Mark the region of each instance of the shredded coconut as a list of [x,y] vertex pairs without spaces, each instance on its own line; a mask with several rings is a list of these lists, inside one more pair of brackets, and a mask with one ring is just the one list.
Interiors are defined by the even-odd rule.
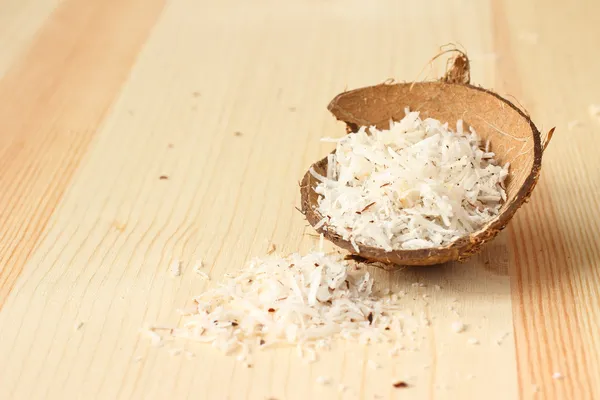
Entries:
[[210,276],[205,272],[200,270],[195,270],[196,274],[201,278],[205,280],[210,280]]
[[197,260],[195,266],[193,267],[193,271],[197,273],[204,267],[204,262],[201,258],[200,260]]
[[328,385],[331,383],[331,379],[327,377],[323,376],[319,376],[316,378],[316,382],[321,385]]
[[173,262],[170,268],[170,271],[172,275],[176,277],[181,275],[182,262],[178,260],[177,260]]
[[390,130],[379,130],[374,127],[362,127],[356,132],[337,140],[336,152],[328,156],[327,176],[322,176],[311,168],[310,172],[319,182],[314,190],[319,196],[317,211],[323,217],[314,227],[333,231],[352,243],[357,252],[360,244],[387,250],[428,248],[446,245],[479,229],[498,215],[506,197],[504,182],[508,174],[509,165],[499,166],[494,158],[496,154],[489,150],[489,142],[484,144],[471,127],[468,132],[463,129],[463,122],[459,119],[455,132],[439,121],[431,118],[421,120],[418,112],[410,112],[407,108],[405,117],[399,122],[390,122]]
[[161,344],[162,338],[159,334],[152,329],[142,329],[141,332],[142,333],[149,337],[153,346],[157,346]]
[[210,344],[226,354],[236,355],[239,361],[249,362],[253,350],[285,344],[296,346],[298,355],[310,362],[316,360],[316,350],[329,348],[332,340],[337,337],[361,343],[390,343],[393,348],[401,348],[399,341],[410,324],[419,327],[418,319],[411,317],[413,313],[401,306],[397,296],[380,294],[373,291],[373,280],[366,269],[352,267],[338,254],[327,254],[320,252],[312,252],[305,255],[293,254],[287,257],[272,255],[252,260],[247,267],[236,274],[232,274],[220,285],[205,292],[194,298],[195,310],[191,315],[184,316],[180,326],[171,328],[154,328],[145,331],[155,343],[160,343],[161,337],[153,330],[164,329],[171,336]]
[[558,380],[563,379],[564,377],[564,375],[562,373],[558,372],[554,372],[552,376],[553,379]]
[[451,323],[451,329],[456,333],[460,333],[464,331],[465,330],[465,326],[462,322],[458,321]]

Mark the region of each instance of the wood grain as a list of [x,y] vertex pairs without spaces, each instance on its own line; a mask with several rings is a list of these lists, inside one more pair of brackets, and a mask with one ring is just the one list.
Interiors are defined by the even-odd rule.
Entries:
[[[504,32],[514,44],[520,42],[527,46],[512,53],[515,60],[525,60],[525,52],[529,52],[536,65],[553,65],[552,72],[547,72],[524,64],[514,66],[514,74],[506,73],[506,81],[515,82],[510,77],[520,74],[521,90],[528,95],[522,96],[530,111],[542,121],[552,121],[562,133],[556,136],[545,157],[540,185],[529,204],[512,224],[511,234],[513,301],[521,393],[530,393],[533,384],[539,386],[544,398],[573,399],[593,399],[600,396],[600,342],[598,338],[598,299],[600,279],[599,264],[597,196],[599,192],[600,175],[596,166],[581,161],[593,158],[592,151],[598,144],[598,121],[586,114],[588,105],[599,100],[588,94],[598,93],[599,85],[594,82],[584,83],[581,77],[589,76],[600,64],[600,59],[574,57],[568,62],[555,62],[550,52],[572,52],[571,42],[578,41],[577,52],[588,53],[593,46],[585,37],[598,35],[598,29],[586,23],[565,30],[559,35],[551,35],[552,29],[563,21],[567,12],[573,21],[585,21],[587,12],[592,12],[592,3],[566,8],[555,2],[543,5],[549,9],[542,20],[535,19],[536,3],[523,9],[525,15],[512,21],[512,34]],[[518,4],[507,2],[505,12],[514,15]],[[568,379],[558,381],[551,378],[555,371],[564,374]],[[538,35],[535,46],[526,40],[532,32]],[[574,120],[580,121],[580,126],[569,130],[568,123]],[[572,96],[577,91],[583,96]],[[557,75],[567,79],[556,79]]]
[[[0,309],[15,283],[24,264],[37,243],[50,217],[61,197],[103,117],[124,80],[162,5],[160,1],[150,5],[145,2],[132,3],[125,6],[112,2],[89,3],[74,0],[65,2],[50,15],[25,56],[10,69],[0,82],[0,132],[0,156],[2,160],[2,173],[0,180],[3,190],[0,198]],[[124,29],[136,29],[123,40]],[[136,23],[132,26],[129,20],[135,15]]]
[[[598,204],[600,174],[595,155],[600,124],[588,115],[587,105],[600,102],[600,83],[594,78],[600,66],[594,48],[600,29],[593,21],[600,5],[589,0],[576,6],[556,1],[381,1],[367,4],[358,0],[241,1],[157,0],[40,2],[36,13],[34,2],[0,1],[0,39],[16,39],[0,51],[0,359],[0,399],[162,399],[166,398],[237,399],[517,399],[592,399],[600,397],[599,287]],[[291,348],[260,352],[250,370],[208,347],[172,341],[156,349],[137,331],[145,325],[178,323],[176,309],[254,256],[263,256],[272,242],[281,253],[310,250],[317,243],[295,207],[299,201],[298,181],[308,166],[331,149],[318,141],[323,136],[341,136],[345,130],[324,108],[342,90],[381,82],[390,77],[405,80],[442,75],[443,61],[422,69],[439,46],[450,41],[462,44],[472,57],[472,81],[516,96],[545,130],[556,125],[558,130],[544,158],[542,178],[529,204],[520,209],[510,227],[468,263],[396,272],[372,271],[379,285],[407,291],[406,307],[433,321],[399,358],[389,359],[386,348],[341,343],[313,364],[303,364]],[[208,264],[212,281],[195,279],[191,267],[200,257]],[[172,277],[168,268],[175,259],[184,261],[182,277]],[[449,328],[457,319],[467,324],[467,331],[458,335]],[[168,350],[181,347],[196,357],[171,356]],[[330,376],[335,384],[325,387],[315,384],[318,376]],[[391,383],[399,378],[410,382],[409,389],[394,389]],[[368,368],[368,359],[382,363],[379,370]],[[567,124],[578,119],[582,125],[569,131]],[[349,385],[348,392],[338,393],[338,383]],[[470,336],[479,339],[480,345],[466,344]],[[558,370],[565,379],[551,379]]]

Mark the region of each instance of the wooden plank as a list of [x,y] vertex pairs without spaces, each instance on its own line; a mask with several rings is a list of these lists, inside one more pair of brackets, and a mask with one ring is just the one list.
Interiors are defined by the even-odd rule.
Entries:
[[[594,155],[600,126],[586,114],[600,83],[589,79],[599,69],[600,57],[590,58],[599,29],[590,19],[599,6],[590,1],[575,9],[567,4],[506,1],[469,3],[440,1],[383,1],[367,5],[359,0],[302,1],[284,4],[275,0],[213,2],[193,0],[143,1],[66,1],[49,16],[30,43],[23,32],[21,42],[0,56],[7,72],[0,83],[0,261],[0,398],[212,398],[283,399],[356,398],[441,399],[472,398],[505,399],[533,397],[533,384],[539,386],[539,399],[599,397],[598,287],[597,202],[599,174]],[[271,242],[283,253],[308,250],[317,244],[296,209],[299,197],[297,182],[310,163],[327,153],[330,147],[319,143],[319,137],[343,135],[343,127],[326,112],[326,103],[339,91],[395,78],[401,81],[441,75],[443,61],[421,72],[428,59],[450,38],[466,47],[473,61],[473,82],[516,95],[539,122],[558,124],[557,134],[546,155],[542,180],[530,203],[521,210],[510,227],[469,263],[388,273],[373,269],[378,284],[407,291],[406,307],[432,321],[397,359],[389,359],[386,348],[341,343],[310,366],[300,361],[292,348],[259,353],[251,369],[198,344],[171,342],[154,349],[137,330],[148,324],[177,324],[176,309],[252,257],[264,255]],[[209,265],[210,283],[195,278],[190,268],[200,257]],[[182,277],[172,277],[168,268],[175,259],[184,261]],[[467,331],[458,335],[449,328],[454,320],[467,323]],[[182,347],[196,357],[171,356],[169,350]],[[407,380],[412,387],[400,390],[390,384],[397,379]],[[331,376],[332,386],[317,386],[317,376]],[[569,131],[566,124],[576,118],[583,126]],[[380,370],[368,368],[369,359],[381,364]],[[556,370],[566,375],[562,380],[551,379]],[[350,388],[339,394],[339,382]],[[466,343],[473,336],[480,345]],[[557,50],[570,57],[555,57]],[[12,15],[26,15],[15,8]]]
[[[511,227],[511,271],[520,391],[523,397],[530,396],[534,387],[539,388],[539,397],[551,399],[592,399],[600,397],[600,342],[598,338],[600,267],[598,202],[600,175],[597,162],[584,162],[596,158],[594,149],[599,145],[600,124],[588,114],[589,104],[600,101],[600,83],[589,79],[600,66],[600,58],[579,56],[596,52],[593,37],[600,37],[600,30],[596,24],[579,23],[600,10],[597,2],[582,2],[576,6],[553,2],[532,2],[523,6],[523,2],[510,1],[498,6],[511,18],[505,21],[504,40],[512,43],[512,49],[505,55],[515,61],[512,71],[504,71],[504,89],[522,98],[534,117],[547,130],[556,125],[557,133],[544,157],[541,181],[530,202],[520,211]],[[563,374],[565,379],[557,380],[552,377],[555,372]],[[544,7],[544,18],[538,19],[540,7]],[[496,22],[502,13],[497,9],[494,15]],[[565,29],[557,29],[566,22],[570,21]],[[514,85],[515,78],[519,81],[520,89]],[[570,127],[576,119],[578,127]]]
[[[436,394],[438,398],[452,398],[470,391],[516,393],[514,349],[509,340],[498,347],[495,340],[511,331],[510,296],[506,272],[507,250],[503,239],[481,257],[493,260],[497,268],[471,271],[476,263],[393,274],[373,270],[381,281],[414,293],[407,305],[417,313],[430,314],[434,321],[414,348],[397,361],[387,360],[387,350],[349,344],[323,356],[321,364],[306,366],[288,349],[260,355],[250,371],[206,348],[190,347],[198,356],[192,361],[152,349],[136,333],[145,323],[175,322],[176,310],[206,285],[190,277],[191,262],[200,256],[210,262],[215,279],[241,266],[250,256],[264,254],[271,240],[283,251],[307,250],[314,244],[306,233],[305,223],[293,207],[298,201],[297,181],[308,164],[326,151],[317,140],[327,132],[340,135],[344,129],[324,110],[328,100],[347,84],[354,87],[396,75],[416,76],[431,52],[415,48],[406,49],[424,56],[414,60],[388,61],[405,29],[401,24],[388,33],[366,37],[355,31],[355,23],[364,19],[360,3],[321,5],[322,14],[311,12],[315,4],[298,4],[291,11],[271,1],[248,6],[233,3],[202,5],[189,1],[171,1],[122,93],[55,215],[44,240],[33,256],[0,318],[15,321],[1,332],[11,346],[2,349],[11,368],[0,371],[8,382],[4,387],[16,396],[99,396],[105,398],[163,398],[169,394],[206,393],[207,398],[243,397],[325,398],[337,394],[335,385],[326,391],[314,384],[317,376],[335,371],[336,383],[346,383],[355,396],[407,396],[391,387],[392,380],[402,377],[415,385],[408,395],[415,398]],[[459,317],[469,324],[469,335],[481,338],[481,346],[467,346],[468,337],[451,333],[450,324]],[[367,68],[356,68],[352,63],[354,51],[371,52],[374,62]],[[185,260],[183,278],[173,280],[167,268],[176,257]],[[444,286],[443,290],[412,288],[413,281]],[[376,359],[385,367],[374,372],[366,366],[369,359]],[[377,9],[366,23],[371,29],[380,24]],[[340,32],[331,36],[331,19],[338,21]],[[207,23],[198,25],[195,16],[203,10]],[[448,310],[454,297],[459,316]],[[398,7],[388,18],[388,23],[401,14]],[[491,372],[500,366],[507,372],[498,376]],[[348,38],[333,54],[340,36]],[[373,49],[372,40],[379,40],[385,45]],[[476,41],[472,48],[483,49],[486,43]],[[78,332],[72,328],[81,320],[84,325]],[[415,6],[409,13],[418,15],[423,11]],[[420,298],[424,292],[431,294],[431,301]],[[430,38],[432,52],[439,39]],[[491,354],[497,361],[492,365],[487,362]],[[281,40],[264,40],[277,34]],[[234,385],[220,384],[232,378]]]
[[[162,6],[161,0],[151,6],[144,2],[134,2],[124,6],[118,2],[100,2],[92,4],[75,0],[62,3],[39,32],[27,54],[10,69],[0,82],[0,132],[0,152],[2,171],[0,182],[4,188],[0,196],[0,309],[13,287],[27,259],[41,236],[48,221],[103,117],[127,75],[138,51]],[[136,21],[133,25],[129,20],[133,15]],[[136,29],[124,35],[127,29]]]
[[0,78],[5,74],[8,69],[29,47],[36,34],[40,28],[46,21],[59,2],[58,0],[0,0],[0,41],[3,45],[0,54]]

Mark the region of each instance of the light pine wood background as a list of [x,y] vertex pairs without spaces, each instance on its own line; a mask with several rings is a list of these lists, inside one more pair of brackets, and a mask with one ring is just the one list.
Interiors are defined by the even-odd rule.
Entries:
[[[600,177],[600,122],[589,115],[588,105],[600,102],[600,57],[598,53],[600,4],[596,1],[520,0],[367,1],[363,0],[0,0],[0,379],[0,399],[374,399],[600,399],[600,253],[598,244]],[[469,263],[391,272],[374,271],[378,284],[408,291],[406,306],[433,319],[413,347],[391,360],[385,348],[341,343],[314,364],[303,364],[292,348],[260,352],[250,370],[209,347],[176,342],[156,349],[137,331],[145,325],[178,323],[176,309],[254,256],[262,256],[273,242],[281,253],[310,250],[317,242],[294,206],[299,204],[298,181],[307,167],[331,149],[318,138],[344,135],[344,127],[326,111],[327,102],[340,91],[393,79],[433,79],[443,74],[443,60],[418,75],[440,46],[449,42],[461,43],[472,58],[472,81],[518,99],[544,132],[556,125],[556,135],[544,157],[542,178],[530,201],[498,238]],[[195,277],[190,268],[199,257],[207,261],[213,280],[208,283]],[[182,276],[172,277],[168,267],[176,258],[184,261]],[[197,357],[170,356],[173,346],[183,346]],[[467,323],[467,331],[457,335],[449,327],[456,320]],[[333,378],[331,387],[314,383],[320,374]],[[412,387],[395,390],[390,383],[402,378]],[[368,360],[377,360],[383,368],[369,369]],[[340,382],[350,387],[343,395],[336,389]],[[467,345],[470,336],[479,339],[480,345]],[[564,380],[551,379],[553,372],[562,372]]]

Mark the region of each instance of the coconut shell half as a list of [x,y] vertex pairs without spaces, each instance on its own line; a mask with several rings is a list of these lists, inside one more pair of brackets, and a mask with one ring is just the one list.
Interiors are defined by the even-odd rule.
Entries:
[[[491,147],[500,163],[510,162],[510,168],[506,183],[507,201],[503,204],[500,214],[477,231],[443,247],[412,250],[397,250],[389,252],[384,249],[360,245],[358,254],[351,243],[332,231],[328,231],[325,226],[318,230],[324,237],[340,247],[363,258],[384,263],[391,269],[398,265],[433,265],[457,260],[461,262],[481,250],[482,245],[495,237],[507,224],[519,208],[530,196],[539,178],[543,151],[552,135],[553,129],[547,134],[543,145],[540,133],[528,115],[508,100],[489,90],[474,86],[469,83],[469,61],[464,53],[459,52],[445,76],[438,81],[376,85],[345,92],[335,97],[327,107],[337,119],[346,123],[348,132],[356,132],[360,126],[375,126],[381,129],[388,129],[390,120],[399,121],[404,117],[406,107],[419,112],[423,119],[430,117],[453,125],[461,118],[467,126],[472,126],[483,140],[490,139]],[[323,217],[316,210],[319,195],[313,190],[319,182],[307,171],[301,184],[302,211],[311,225],[315,226]],[[327,175],[327,156],[312,166],[318,174]]]

